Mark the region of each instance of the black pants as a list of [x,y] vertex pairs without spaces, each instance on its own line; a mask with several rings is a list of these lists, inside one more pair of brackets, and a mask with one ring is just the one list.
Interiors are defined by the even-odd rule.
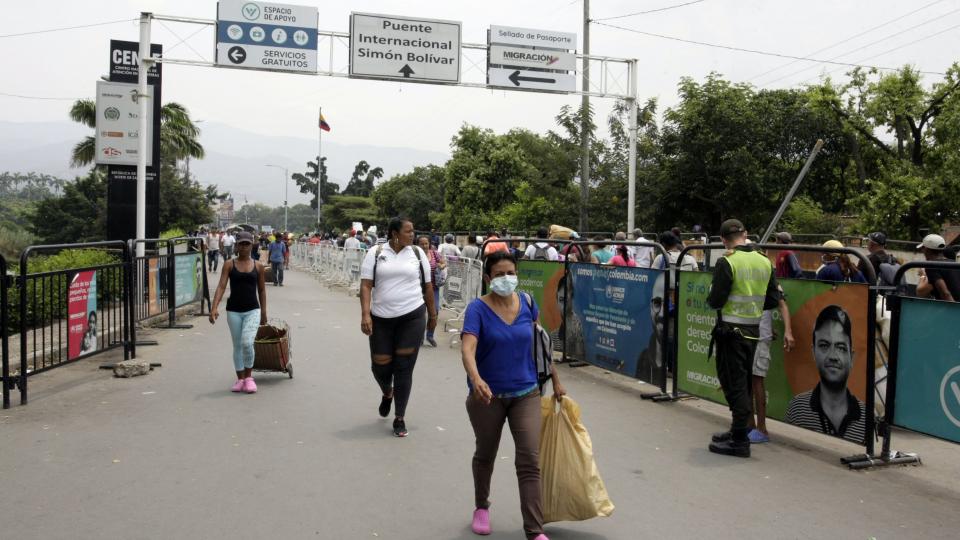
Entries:
[[[378,363],[372,359],[372,370],[374,377],[384,394],[388,394],[392,386],[396,416],[403,417],[412,390],[412,375],[426,326],[426,305],[424,304],[409,313],[393,318],[383,318],[372,315],[373,331],[369,338],[371,356],[390,356],[391,360],[386,363]],[[411,353],[400,354],[396,351],[413,349]]]
[[731,332],[725,337],[717,340],[716,347],[717,373],[724,395],[732,414],[731,431],[735,440],[743,441],[747,439],[749,419],[752,413],[752,389],[751,378],[753,362],[757,340],[749,339],[759,332],[742,331],[741,333]]
[[284,269],[283,262],[271,262],[271,266],[273,271],[275,284],[282,284],[283,282]]

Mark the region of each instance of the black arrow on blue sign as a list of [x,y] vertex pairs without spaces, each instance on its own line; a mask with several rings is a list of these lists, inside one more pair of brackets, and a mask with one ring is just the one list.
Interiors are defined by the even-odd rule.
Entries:
[[556,84],[556,79],[533,77],[521,76],[519,70],[514,72],[508,77],[511,82],[516,86],[520,86],[521,81],[530,82],[534,82],[550,84]]
[[410,66],[406,64],[398,71],[404,75],[404,78],[409,78],[410,76],[411,75],[415,73],[412,68],[408,67]]

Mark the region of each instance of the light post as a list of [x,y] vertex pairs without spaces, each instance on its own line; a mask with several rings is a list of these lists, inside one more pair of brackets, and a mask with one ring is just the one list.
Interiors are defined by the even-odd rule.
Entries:
[[284,225],[283,232],[288,232],[288,201],[289,173],[287,168],[277,165],[267,164],[266,167],[271,167],[281,169],[284,171],[285,196],[284,201]]

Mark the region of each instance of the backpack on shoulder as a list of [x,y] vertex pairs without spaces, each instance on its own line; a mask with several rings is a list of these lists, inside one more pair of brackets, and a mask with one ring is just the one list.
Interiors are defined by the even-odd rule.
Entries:
[[897,285],[895,281],[895,276],[901,265],[894,256],[888,255],[888,259],[879,265],[879,273],[878,277],[880,285],[893,287]]
[[543,247],[539,246],[538,244],[534,244],[535,248],[535,252],[531,258],[531,260],[549,260],[548,253],[549,255],[549,246]]
[[[552,376],[551,372],[552,358],[552,339],[549,332],[541,326],[538,322],[533,322],[533,358],[537,372],[538,384],[541,394],[544,385]],[[525,300],[532,314],[533,300],[531,295],[522,291],[520,294]]]

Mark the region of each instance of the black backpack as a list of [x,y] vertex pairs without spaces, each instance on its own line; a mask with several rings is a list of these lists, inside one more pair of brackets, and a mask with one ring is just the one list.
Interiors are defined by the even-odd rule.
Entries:
[[897,285],[895,282],[895,276],[901,265],[897,259],[892,255],[888,255],[886,260],[880,263],[879,268],[878,277],[880,285],[893,287]]
[[535,248],[535,252],[531,258],[531,260],[549,260],[549,246],[543,247],[539,246],[538,244],[534,244]]

